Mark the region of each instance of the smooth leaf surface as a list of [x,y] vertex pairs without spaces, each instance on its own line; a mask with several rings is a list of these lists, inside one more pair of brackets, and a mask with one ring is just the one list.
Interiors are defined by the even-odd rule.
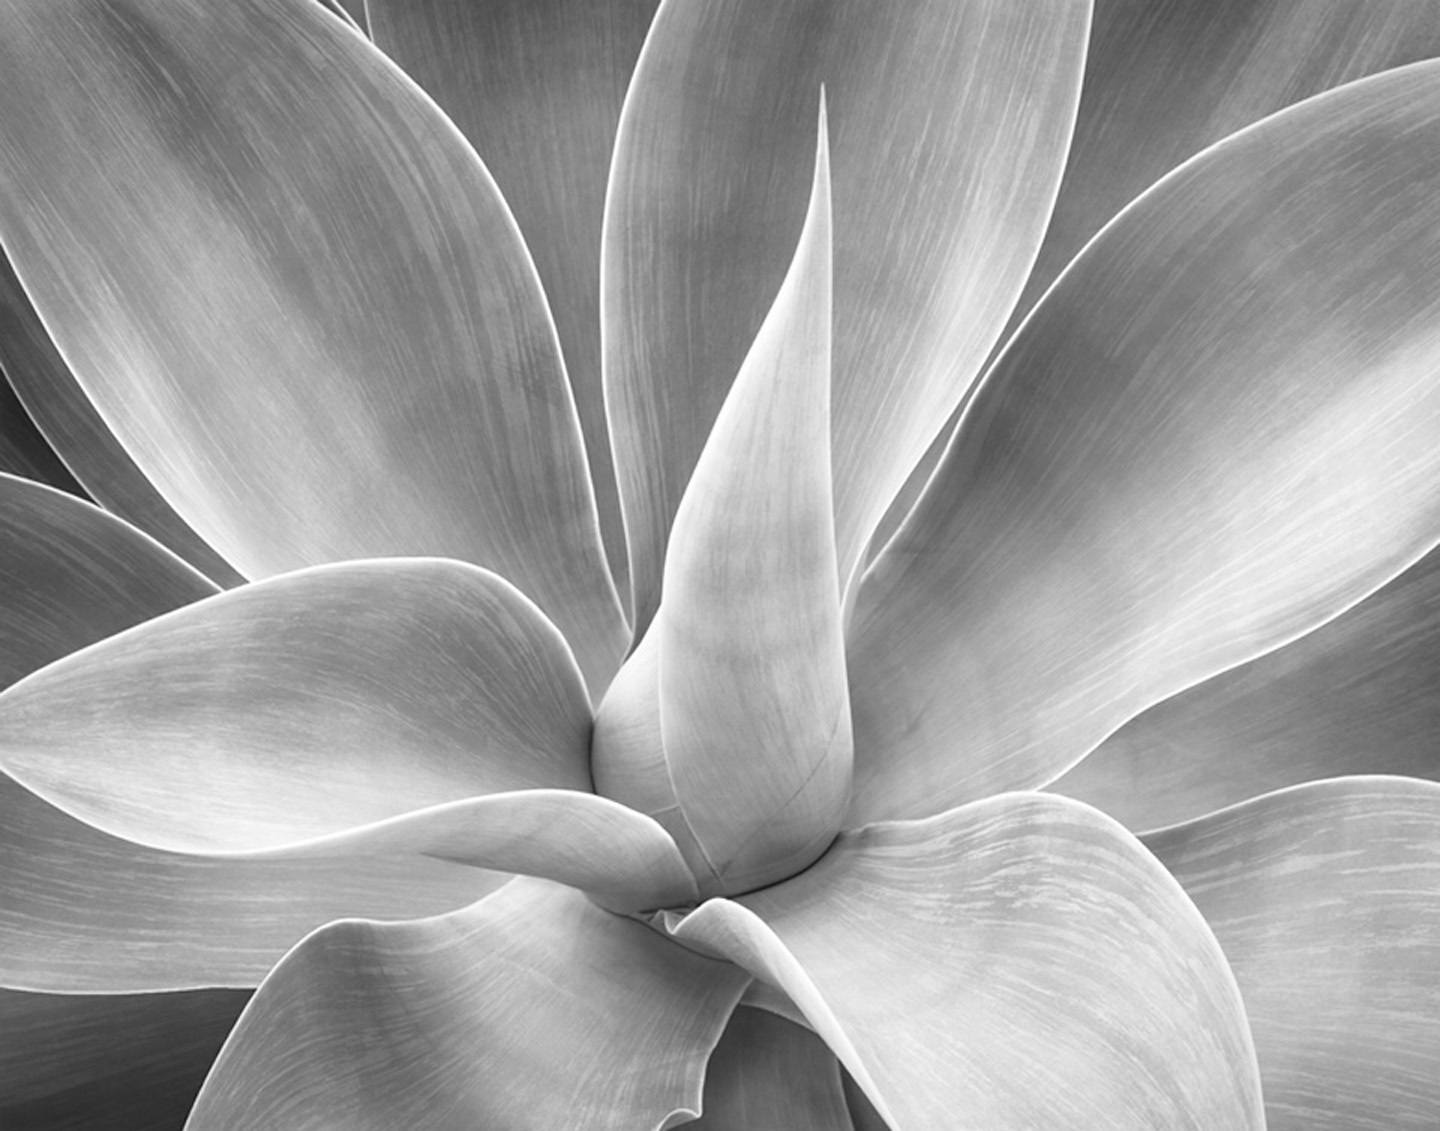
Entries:
[[363,33],[362,23],[366,5],[366,0],[318,0],[322,5],[333,13],[350,27]]
[[618,663],[627,633],[604,559],[572,398],[533,263],[490,176],[449,120],[386,58],[320,6],[287,0],[185,1],[169,4],[10,1],[0,7],[0,60],[10,105],[0,130],[0,237],[35,306],[87,396],[138,466],[187,522],[245,576],[261,577],[327,561],[397,554],[456,557],[488,567],[518,582],[564,630],[598,694]]
[[1354,774],[1390,774],[1436,779],[1440,774],[1440,580],[1440,553],[1433,551],[1405,573],[1340,616],[1293,643],[1178,694],[1134,718],[1049,788],[1095,805],[1135,829],[1158,829],[1301,782]]
[[727,397],[676,514],[664,568],[665,599],[649,632],[657,635],[659,718],[668,777],[709,872],[698,877],[706,895],[747,890],[792,875],[812,862],[836,834],[848,800],[852,753],[833,514],[830,452],[831,284],[831,208],[824,103],[822,99],[811,203],[790,271]]
[[62,491],[15,476],[0,474],[0,653],[0,687],[8,686],[29,673],[100,639],[219,592],[214,584],[140,531],[92,505]]
[[237,589],[131,629],[29,676],[0,696],[0,766],[53,803],[107,831],[162,848],[203,852],[241,852],[280,848],[466,797],[514,789],[563,788],[588,791],[589,707],[580,673],[557,630],[515,588],[478,567],[438,559],[389,559],[319,567]]
[[842,1087],[840,1066],[823,1041],[812,1033],[763,1009],[737,1008],[707,1065],[701,1119],[684,1125],[694,1131],[850,1131],[850,1120]]
[[641,924],[604,912],[574,891],[537,881],[519,880],[471,908],[437,919],[385,926],[353,921],[335,924],[313,935],[285,959],[258,992],[208,1079],[189,1126],[193,1128],[293,1128],[500,1127],[515,1129],[659,1128],[673,1111],[697,1112],[705,1063],[748,979],[738,969],[680,948]]
[[0,472],[32,480],[83,498],[83,490],[34,423],[5,377],[3,361],[0,361]]
[[659,0],[488,0],[369,0],[369,15],[374,41],[428,91],[475,146],[510,205],[533,256],[554,317],[580,419],[606,546],[618,583],[624,585],[626,552],[604,406],[600,367],[600,245],[606,183],[623,97]]
[[[7,259],[0,255],[0,363],[26,412],[64,462],[66,477],[78,481],[89,496],[161,542],[218,583],[229,586],[244,579],[185,523],[137,466],[105,424],[57,350]],[[46,481],[63,489],[71,489],[71,484],[46,475]]]
[[690,871],[671,836],[651,818],[610,800],[572,789],[511,791],[453,802],[265,854],[288,860],[369,855],[387,857],[422,855],[485,869],[536,876],[581,889],[616,911],[629,912],[694,902],[699,897]]
[[1440,54],[1440,28],[1431,5],[1410,0],[1348,0],[1323,4],[1294,0],[1097,0],[1072,151],[1046,237],[1012,322],[1029,310],[1081,246],[1124,206],[1181,162],[1230,134],[1303,99],[1369,75]]
[[109,993],[213,986],[254,987],[289,948],[317,926],[348,915],[397,920],[437,914],[465,905],[497,888],[508,876],[423,857],[249,861],[217,859],[164,852],[110,836],[65,814],[0,774],[0,986],[68,993]]
[[1417,560],[1440,536],[1440,498],[1432,488],[1440,459],[1440,333],[1440,65],[1418,64],[1327,93],[1231,137],[1152,189],[1088,247],[1011,343],[976,396],[926,496],[872,567],[856,608],[849,658],[856,731],[856,799],[850,820],[931,813],[972,797],[1049,782],[1136,713],[1173,693],[1298,637],[1367,595]]
[[1156,860],[1114,821],[1079,803],[1040,794],[1010,794],[982,801],[925,821],[881,824],[845,834],[815,866],[790,881],[735,901],[713,900],[670,926],[679,938],[707,945],[785,989],[897,1131],[945,1125],[966,1127],[1259,1128],[1264,1126],[1255,1057],[1240,996],[1220,948],[1194,906]]
[[1233,968],[1248,1008],[1262,1075],[1270,1131],[1372,1131],[1433,1126],[1440,1099],[1434,1067],[1440,1054],[1440,809],[1440,784],[1401,778],[1355,777],[1312,783],[1269,795],[1146,839],[1183,885],[1213,927]]
[[170,1131],[181,1125],[214,1057],[249,995],[244,992],[216,990],[169,994],[95,997],[34,994],[0,990],[0,1123],[9,1131]]
[[1063,165],[1079,91],[1090,4],[1051,0],[1020,5],[997,0],[917,0],[901,5],[829,0],[680,0],[662,6],[636,71],[617,137],[602,249],[604,379],[630,550],[637,628],[642,630],[657,604],[670,522],[722,401],[784,277],[810,186],[806,153],[820,84],[829,98],[835,205],[835,489],[841,578],[846,579],[873,523],[973,376],[1003,325],[1039,244]]

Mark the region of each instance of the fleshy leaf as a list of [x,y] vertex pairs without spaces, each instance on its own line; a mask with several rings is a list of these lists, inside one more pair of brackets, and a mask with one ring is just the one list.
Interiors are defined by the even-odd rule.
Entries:
[[100,416],[178,513],[244,575],[256,578],[333,560],[400,554],[461,558],[514,578],[566,632],[597,695],[617,666],[627,633],[606,565],[572,399],[535,269],[492,179],[452,124],[384,55],[317,5],[286,0],[181,0],[165,5],[9,0],[0,7],[0,61],[9,94],[0,134],[0,237],[38,312]]
[[357,31],[364,33],[364,29],[361,22],[364,18],[366,0],[318,0],[322,5],[337,16],[348,26]]
[[34,423],[5,377],[3,358],[0,360],[0,472],[35,481],[83,498],[85,493]]
[[107,831],[165,849],[205,852],[272,850],[466,797],[514,789],[565,788],[588,791],[589,708],[579,671],[557,630],[513,587],[476,566],[436,559],[389,559],[321,567],[233,590],[131,629],[31,675],[0,695],[0,764],[19,781],[66,810]]
[[[823,100],[811,206],[786,280],[726,400],[677,513],[665,566],[665,599],[650,630],[658,663],[658,717],[666,781],[695,846],[691,862],[703,893],[744,891],[789,876],[812,862],[835,835],[848,802],[851,748],[832,505],[829,439],[831,289],[829,179]],[[651,749],[619,745],[609,724],[597,728],[593,768],[598,788],[635,807],[647,807],[649,782],[639,796],[612,792],[636,757],[649,769]],[[651,660],[638,654],[634,661],[648,672]]]
[[1411,569],[1340,616],[1289,645],[1204,682],[1154,706],[1125,725],[1049,788],[1097,806],[1134,829],[1152,829],[1196,818],[1220,808],[1302,782],[1352,774],[1391,774],[1440,779],[1440,621],[1440,552],[1433,551]]
[[1213,934],[1173,879],[1122,827],[1086,805],[1041,794],[1009,794],[976,803],[925,821],[882,824],[845,834],[813,868],[786,882],[736,901],[712,900],[671,927],[679,938],[708,946],[785,989],[897,1131],[945,1125],[966,1127],[1263,1128],[1255,1056],[1238,990]]
[[[67,476],[73,475],[88,494],[112,512],[139,527],[217,582],[230,587],[244,579],[187,525],[139,469],[97,413],[58,352],[8,261],[0,254],[0,362],[24,408],[48,442],[64,461]],[[53,485],[70,490],[70,484],[47,477]]]
[[808,199],[804,152],[821,83],[829,95],[835,207],[834,459],[840,574],[845,580],[875,520],[977,370],[1003,325],[1038,248],[1062,169],[1078,96],[1089,17],[1087,0],[917,0],[894,6],[860,0],[676,0],[661,7],[627,95],[609,188],[602,260],[606,400],[630,548],[637,628],[642,630],[657,604],[669,526],[722,401],[788,267],[787,253]]
[[1092,243],[1027,321],[980,389],[924,498],[872,567],[857,603],[849,656],[857,754],[854,823],[881,816],[924,814],[1001,789],[1031,787],[1053,779],[1135,714],[1176,691],[1296,638],[1344,610],[1413,563],[1440,538],[1440,387],[1433,379],[1440,347],[1440,65],[1418,64],[1321,95],[1225,140],[1153,188]]
[[0,687],[5,687],[39,668],[97,640],[218,592],[214,584],[141,532],[92,505],[63,492],[17,477],[0,474],[0,621]]
[[346,1126],[358,1130],[434,1125],[580,1131],[600,1126],[658,1128],[675,1111],[697,1112],[705,1063],[748,979],[740,970],[680,948],[641,924],[603,911],[571,889],[519,879],[471,908],[436,919],[392,926],[343,921],[315,933],[287,957],[261,987],[222,1053],[192,1115],[191,1128]]
[[890,1127],[876,1110],[852,1076],[842,1068],[842,1084],[853,1131],[891,1131]]
[[813,1033],[762,1009],[737,1008],[707,1066],[701,1119],[684,1125],[697,1131],[849,1131],[850,1121],[842,1088],[840,1066],[826,1045]]
[[584,890],[606,906],[625,913],[694,902],[699,897],[689,868],[669,834],[649,817],[608,799],[571,789],[510,791],[457,801],[260,855],[292,860],[329,857],[422,855],[476,867],[541,877]]
[[71,817],[0,775],[0,985],[65,993],[105,993],[215,986],[254,987],[289,948],[318,926],[346,915],[398,920],[436,914],[465,905],[497,888],[508,876],[422,857],[260,861],[216,859],[163,852],[110,836]]
[[1194,899],[1224,947],[1246,1001],[1262,1075],[1270,1131],[1376,1131],[1433,1127],[1440,1100],[1435,1065],[1440,1059],[1440,784],[1403,778],[1355,777],[1308,784],[1276,793],[1147,838],[1147,842]]
[[580,419],[608,555],[619,583],[624,584],[626,552],[605,413],[600,368],[600,244],[606,184],[622,99],[659,0],[486,0],[369,0],[370,21],[375,42],[431,94],[476,147],[513,210],[535,262],[553,313]]
[[1098,0],[1071,154],[1045,240],[1012,322],[1029,310],[1066,264],[1109,219],[1160,177],[1211,143],[1303,99],[1369,75],[1440,54],[1440,26],[1428,4],[1391,0],[1316,5],[1308,0]]
[[248,996],[244,992],[216,990],[169,994],[95,997],[34,994],[0,990],[0,1123],[9,1131],[165,1131],[181,1125],[208,1069]]

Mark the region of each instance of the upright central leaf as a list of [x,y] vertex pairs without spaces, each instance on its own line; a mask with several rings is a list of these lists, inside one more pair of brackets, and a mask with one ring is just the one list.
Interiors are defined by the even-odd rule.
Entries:
[[596,743],[596,780],[600,788],[653,813],[677,834],[704,894],[742,891],[783,879],[811,863],[832,840],[848,802],[853,748],[843,651],[830,458],[831,249],[828,153],[822,100],[820,133],[809,212],[790,270],[725,402],[679,507],[664,564],[664,598],[647,640],[603,708]]

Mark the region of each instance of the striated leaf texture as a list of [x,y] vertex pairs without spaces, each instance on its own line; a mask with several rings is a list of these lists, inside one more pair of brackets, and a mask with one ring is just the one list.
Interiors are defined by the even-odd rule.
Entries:
[[810,1031],[762,1009],[737,1008],[707,1065],[701,1119],[684,1125],[694,1131],[850,1131],[850,1119],[842,1087],[840,1066],[823,1041]]
[[[1405,0],[1341,0],[1322,4],[1307,0],[1097,0],[1087,56],[1085,75],[1070,157],[1042,247],[1001,341],[1005,341],[1073,256],[1111,218],[1159,178],[1207,146],[1264,117],[1311,96],[1377,72],[1440,54],[1440,28],[1430,4]],[[887,541],[921,492],[954,429],[958,410],[913,472],[876,533],[877,547]]]
[[662,6],[642,53],[621,120],[607,204],[602,259],[604,380],[630,551],[637,629],[642,631],[658,603],[669,528],[716,415],[788,267],[788,252],[807,202],[806,150],[820,85],[829,97],[835,209],[834,465],[840,576],[847,579],[874,522],[987,355],[1030,268],[1058,185],[1078,96],[1090,10],[1085,0],[917,0],[897,6],[858,0],[675,0]]
[[139,530],[92,505],[59,490],[8,474],[0,474],[0,637],[0,688],[95,641],[219,592],[214,584]]
[[888,823],[845,834],[813,868],[784,883],[735,901],[711,900],[687,917],[670,916],[670,929],[681,939],[709,947],[784,989],[865,1090],[880,1116],[898,1131],[944,1126],[993,1128],[1074,1127],[1137,1128],[1264,1128],[1259,1081],[1243,1004],[1224,956],[1200,914],[1158,862],[1117,823],[1080,803],[1039,794],[1006,794],[924,821]]
[[[649,808],[657,781],[670,787],[657,817],[669,813],[704,894],[742,891],[784,878],[811,863],[833,838],[848,801],[851,747],[832,507],[830,456],[831,275],[829,174],[823,100],[811,204],[787,278],[726,400],[676,516],[665,565],[666,597],[634,662],[642,671],[634,689],[658,699],[603,705],[592,751],[597,789],[638,808]],[[632,726],[655,710],[664,765],[656,771],[651,747],[629,743],[607,716],[618,709]],[[615,682],[618,696],[634,691],[623,677]],[[653,742],[654,731],[639,730],[636,737]],[[654,668],[654,683],[641,682]],[[637,778],[640,790],[624,789]]]
[[66,480],[46,479],[55,486],[72,490],[71,478],[106,509],[129,520],[223,586],[235,585],[244,579],[182,519],[147,478],[107,426],[61,356],[8,260],[0,255],[0,362],[24,409],[64,463]]
[[319,567],[233,590],[112,637],[29,676],[0,695],[0,765],[22,783],[98,828],[156,846],[180,851],[247,852],[297,844],[426,807],[511,789],[562,788],[587,791],[590,714],[581,676],[555,627],[512,587],[479,567],[436,559],[390,559]]
[[1440,65],[1418,64],[1330,92],[1230,137],[1153,188],[1089,246],[1013,340],[975,398],[926,496],[872,567],[857,605],[849,658],[857,747],[855,821],[927,813],[998,790],[1051,781],[1136,713],[1173,693],[1300,636],[1361,599],[1417,560],[1440,538],[1440,498],[1432,488],[1440,446],[1436,283],[1440,278]]
[[661,1128],[674,1112],[697,1114],[705,1063],[748,979],[739,969],[680,948],[640,923],[603,912],[576,892],[539,881],[518,880],[473,907],[443,918],[386,926],[354,921],[335,924],[311,936],[283,961],[259,991],[216,1063],[188,1125],[191,1129],[286,1128],[502,1127],[508,1129]]
[[606,184],[623,97],[659,0],[416,0],[368,0],[373,40],[439,103],[479,152],[509,203],[534,259],[553,313],[581,423],[607,551],[618,583],[627,590],[626,550],[605,413],[600,368],[600,246]]
[[422,857],[283,860],[232,860],[185,855],[149,848],[106,834],[66,814],[0,774],[0,986],[66,993],[97,994],[217,986],[254,987],[289,948],[315,928],[346,915],[400,920],[437,914],[469,904],[507,881],[507,875]]
[[1197,818],[1220,808],[1302,782],[1352,774],[1390,774],[1440,779],[1440,615],[1440,552],[1433,551],[1399,577],[1322,627],[1286,646],[1194,686],[1137,716],[1049,787],[1093,804],[1135,829],[1151,829]]
[[627,633],[604,559],[576,418],[551,320],[530,257],[490,176],[449,120],[363,37],[317,5],[284,0],[168,3],[10,0],[0,7],[0,64],[8,93],[0,144],[0,238],[44,323],[103,420],[176,511],[245,576],[260,577],[333,560],[391,555],[447,556],[475,562],[515,580],[563,628],[597,694],[617,666]]
[[1440,784],[1397,777],[1351,777],[1312,783],[1275,793],[1146,838],[1149,845],[1182,884],[1211,924],[1235,972],[1249,1013],[1262,1075],[1269,1131],[1375,1131],[1433,1127],[1440,1098],[1434,1067],[1440,1056]]
[[171,994],[90,997],[32,994],[0,990],[0,1123],[9,1131],[171,1131],[181,1125],[214,1057],[249,995],[243,992],[210,990]]
[[1108,220],[1155,181],[1200,150],[1274,112],[1345,83],[1440,54],[1440,27],[1431,4],[1399,0],[1350,0],[1318,4],[1305,0],[1097,0],[1072,153],[1045,239],[1014,319],[1026,313],[1067,263]]

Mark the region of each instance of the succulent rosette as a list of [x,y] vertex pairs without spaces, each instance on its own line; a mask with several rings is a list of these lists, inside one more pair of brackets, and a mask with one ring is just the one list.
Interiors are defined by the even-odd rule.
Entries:
[[0,361],[10,385],[0,421],[0,1124],[32,1128],[664,1128],[1398,1128],[1440,1124],[1440,568],[1440,185],[1440,6],[1416,0],[384,0],[0,0]]

